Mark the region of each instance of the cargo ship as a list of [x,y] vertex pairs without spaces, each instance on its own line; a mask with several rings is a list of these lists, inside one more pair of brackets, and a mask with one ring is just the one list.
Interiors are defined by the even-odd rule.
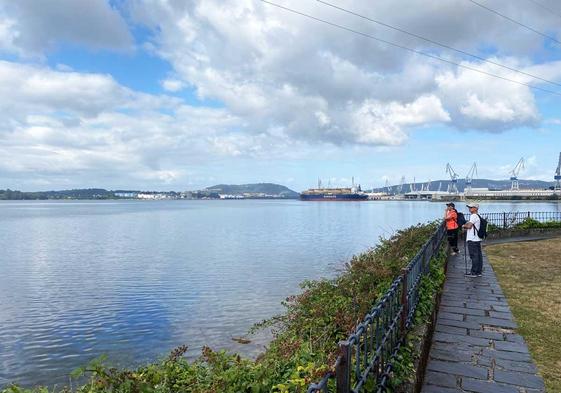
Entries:
[[305,191],[300,194],[300,199],[304,201],[363,201],[368,200],[368,195],[362,192],[359,184],[359,187],[343,188],[313,188]]

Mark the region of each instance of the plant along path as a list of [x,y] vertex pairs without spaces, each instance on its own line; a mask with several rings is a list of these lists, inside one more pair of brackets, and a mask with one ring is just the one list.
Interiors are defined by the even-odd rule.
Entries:
[[447,275],[434,334],[422,393],[484,392],[495,393],[517,393],[544,392],[544,383],[537,371],[523,338],[514,332],[517,326],[512,317],[508,304],[498,283],[494,272],[484,254],[484,268],[483,277],[473,278],[465,278],[464,255],[460,254],[449,258]]
[[561,392],[561,353],[559,349],[561,345],[561,277],[561,238],[529,242],[521,242],[489,246],[487,252],[519,326],[518,332],[525,338],[532,354],[545,381],[548,392]]

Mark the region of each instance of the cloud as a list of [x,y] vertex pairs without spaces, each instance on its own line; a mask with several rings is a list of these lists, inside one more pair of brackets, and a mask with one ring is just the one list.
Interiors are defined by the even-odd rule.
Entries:
[[68,43],[84,45],[91,48],[98,49],[128,50],[132,48],[133,40],[126,23],[118,11],[110,5],[108,1],[100,0],[77,1],[73,0],[52,0],[45,2],[39,2],[32,0],[20,0],[16,1],[0,1],[0,50],[24,56],[42,56],[48,50],[61,43]]
[[[37,179],[48,179],[59,184],[78,183],[82,180],[112,182],[107,179],[109,175],[117,181],[121,179],[134,179],[142,184],[182,184],[188,174],[195,172],[191,167],[218,157],[234,154],[225,147],[239,143],[229,132],[236,128],[244,128],[241,120],[220,108],[191,107],[172,97],[151,95],[127,89],[107,75],[57,71],[43,66],[32,66],[0,61],[0,154],[3,158],[0,163],[0,178],[17,180],[35,184]],[[256,149],[259,145],[246,136],[243,143]],[[222,150],[215,148],[222,145]]]
[[161,82],[162,87],[167,91],[172,92],[177,92],[183,89],[184,88],[184,84],[181,80],[175,79],[166,79]]
[[449,114],[445,112],[439,99],[434,96],[424,96],[410,103],[404,104],[393,102],[388,104],[384,104],[378,101],[366,100],[352,113],[352,120],[353,128],[356,133],[356,141],[360,143],[382,145],[398,145],[403,143],[407,139],[407,135],[403,128],[427,124],[435,122],[446,122],[450,120]]
[[[522,127],[538,127],[542,117],[533,91],[525,86],[509,83],[326,26],[253,0],[131,1],[127,2],[55,0],[46,2],[0,0],[0,51],[18,61],[0,61],[0,155],[0,177],[7,179],[51,180],[66,185],[83,178],[107,182],[129,179],[170,186],[208,177],[203,167],[223,172],[224,166],[249,158],[262,162],[306,159],[354,149],[381,153],[407,143],[411,134],[424,127],[443,125],[450,129],[498,133]],[[357,0],[341,0],[340,5],[431,38],[556,81],[561,81],[561,62],[549,60],[554,57],[540,37],[513,26],[463,0],[441,1],[407,0],[396,13],[395,1],[379,0],[374,8]],[[170,64],[169,78],[160,81],[163,94],[148,94],[125,87],[109,74],[76,72],[68,65],[46,66],[51,50],[65,43],[96,49],[128,50],[135,44],[126,22],[152,31],[141,46]],[[544,84],[500,68],[445,52],[431,45],[334,10],[314,1],[278,0],[283,4],[364,32],[488,72],[539,86]],[[527,4],[524,21],[548,32],[559,34],[559,24],[555,17]],[[188,87],[201,101],[210,100],[221,107],[188,106],[177,93]],[[493,6],[506,14],[516,15],[520,10],[509,0],[497,0]],[[543,59],[543,64],[533,64],[532,59]],[[126,20],[119,11],[126,10]]]
[[[532,91],[528,88],[448,65],[327,26],[253,0],[231,2],[194,0],[186,3],[154,3],[134,2],[131,8],[134,20],[153,29],[155,37],[152,43],[156,53],[171,63],[179,79],[195,88],[199,97],[221,101],[231,113],[247,121],[247,131],[258,134],[274,128],[295,140],[341,144],[396,145],[406,143],[409,130],[418,126],[440,123],[459,129],[475,129],[490,132],[500,132],[514,128],[539,125],[540,117]],[[358,12],[400,26],[417,33],[479,54],[497,61],[558,80],[561,76],[554,62],[532,67],[529,56],[543,53],[540,37],[496,20],[496,16],[460,0],[447,3],[410,0],[396,14],[394,2],[388,0],[377,2],[376,11],[359,1],[347,0],[340,4]],[[358,19],[315,2],[285,1],[281,4],[417,49],[435,52],[427,43]],[[482,70],[528,82],[527,78],[484,63],[453,57],[454,53],[443,53],[446,58]],[[553,16],[544,16],[542,10],[527,7],[527,21],[558,32],[559,25]],[[493,6],[506,13],[518,12],[511,2],[502,0]]]
[[[526,126],[534,127],[538,125],[541,119],[533,94],[529,87],[512,83],[506,83],[499,79],[489,78],[488,76],[465,69],[459,69],[455,71],[446,71],[436,76],[438,88],[438,95],[443,98],[444,106],[450,113],[454,124],[459,128],[470,128],[483,130],[489,132],[501,132],[507,129]],[[521,76],[514,72],[507,72],[495,66],[486,65],[478,65],[478,69],[525,83],[529,83],[529,78]],[[521,62],[511,59],[491,59],[495,61],[501,61],[513,67],[525,70],[524,66]],[[551,75],[557,78],[561,77],[561,70],[557,70],[557,75]],[[463,64],[470,67],[474,67],[473,63],[464,62]]]

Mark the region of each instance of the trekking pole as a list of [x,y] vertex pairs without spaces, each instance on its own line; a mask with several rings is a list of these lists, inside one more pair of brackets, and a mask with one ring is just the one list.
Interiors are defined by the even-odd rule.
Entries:
[[466,276],[468,274],[467,261],[467,253],[466,249],[467,245],[467,231],[464,231],[463,242],[464,240],[464,254],[465,268],[465,272]]

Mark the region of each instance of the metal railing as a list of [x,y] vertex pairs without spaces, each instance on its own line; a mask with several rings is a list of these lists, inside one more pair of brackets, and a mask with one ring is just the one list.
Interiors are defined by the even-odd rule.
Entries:
[[[386,391],[393,365],[392,363],[414,321],[415,314],[419,301],[419,289],[422,277],[429,272],[430,262],[438,251],[446,235],[445,225],[441,224],[417,254],[402,271],[401,275],[395,279],[388,290],[346,340],[339,343],[339,355],[335,364],[335,372],[329,372],[317,383],[310,384],[306,393],[357,393],[364,389],[366,382],[371,380],[375,387],[367,390],[382,393]],[[506,212],[502,213],[480,213],[489,223],[502,228],[509,228],[521,223],[528,219],[532,219],[542,223],[555,221],[561,223],[561,212]],[[335,390],[329,388],[331,380],[335,380]],[[469,219],[468,213],[465,219]]]
[[[550,222],[561,222],[561,212],[512,212],[490,213],[480,213],[481,216],[487,219],[489,224],[492,224],[501,228],[506,229],[522,223],[528,219],[532,219],[541,223]],[[469,214],[465,216],[469,220]]]
[[437,253],[446,235],[446,228],[442,223],[408,265],[402,269],[401,275],[395,279],[388,290],[346,340],[339,343],[339,355],[335,364],[335,373],[331,372],[327,373],[320,382],[311,384],[308,389],[308,393],[320,392],[325,393],[333,392],[328,383],[335,378],[336,393],[359,393],[367,383],[374,383],[374,390],[380,393],[386,391],[393,365],[392,363],[400,348],[407,333],[413,325],[415,313],[419,302],[419,291],[422,277],[429,273],[431,260]]

